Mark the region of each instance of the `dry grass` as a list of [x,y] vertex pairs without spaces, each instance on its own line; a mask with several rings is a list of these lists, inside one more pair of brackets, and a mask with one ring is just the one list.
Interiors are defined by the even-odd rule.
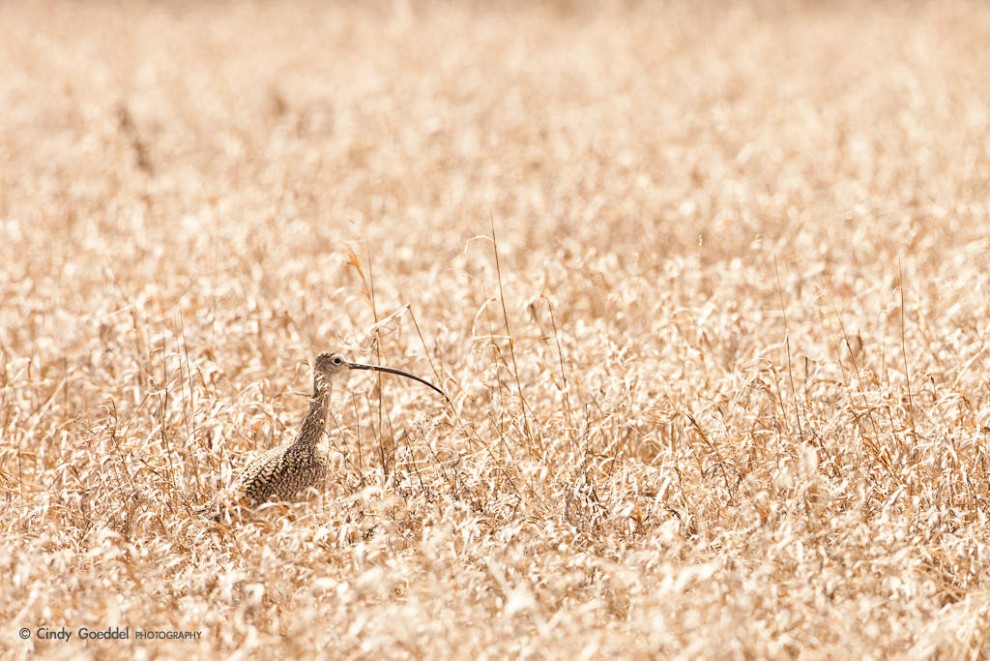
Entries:
[[[6,3],[0,14],[0,500],[0,652],[17,656],[226,656],[266,651],[344,658],[874,657],[976,657],[990,655],[988,322],[990,191],[990,8],[985,3],[646,5],[512,7],[382,4],[374,7],[273,4]],[[408,369],[445,385],[455,408],[416,385],[356,375],[335,397],[339,471],[325,497],[215,525],[195,513],[256,453],[290,437],[305,409],[309,358],[326,348]],[[200,641],[59,642],[18,639],[19,627],[106,628],[202,630]]]

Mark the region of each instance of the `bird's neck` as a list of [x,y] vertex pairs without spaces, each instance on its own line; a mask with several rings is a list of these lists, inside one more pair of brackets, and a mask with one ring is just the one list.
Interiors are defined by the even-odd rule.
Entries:
[[311,399],[309,412],[303,422],[295,443],[299,444],[314,445],[320,441],[326,428],[326,422],[329,400],[329,389],[315,389]]

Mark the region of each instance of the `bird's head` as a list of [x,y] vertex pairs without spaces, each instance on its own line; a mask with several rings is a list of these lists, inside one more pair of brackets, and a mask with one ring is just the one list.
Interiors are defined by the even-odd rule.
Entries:
[[317,355],[314,366],[314,397],[329,392],[332,381],[344,377],[351,370],[369,370],[393,374],[417,381],[431,388],[445,397],[445,393],[432,384],[418,377],[403,371],[392,368],[376,365],[370,365],[350,362],[339,354],[325,352]]
[[328,392],[334,379],[348,372],[350,368],[350,362],[345,359],[339,354],[325,352],[317,355],[314,365],[314,395]]

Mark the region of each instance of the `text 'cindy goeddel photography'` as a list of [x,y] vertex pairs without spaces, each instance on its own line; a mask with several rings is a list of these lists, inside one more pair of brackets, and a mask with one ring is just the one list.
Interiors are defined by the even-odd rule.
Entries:
[[63,626],[58,627],[40,626],[35,628],[23,627],[18,632],[20,638],[24,640],[32,639],[68,642],[74,638],[81,640],[95,640],[99,641],[110,640],[200,640],[203,631],[195,630],[148,629],[114,626],[101,628],[79,627],[74,629]]

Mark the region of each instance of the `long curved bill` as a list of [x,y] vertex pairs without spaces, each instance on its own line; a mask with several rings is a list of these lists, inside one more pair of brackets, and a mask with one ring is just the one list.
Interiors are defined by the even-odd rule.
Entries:
[[381,366],[349,362],[348,365],[351,369],[364,370],[369,370],[393,374],[405,377],[419,382],[429,387],[441,395],[448,401],[450,400],[443,391],[431,383],[421,378],[406,372],[397,369]]

